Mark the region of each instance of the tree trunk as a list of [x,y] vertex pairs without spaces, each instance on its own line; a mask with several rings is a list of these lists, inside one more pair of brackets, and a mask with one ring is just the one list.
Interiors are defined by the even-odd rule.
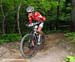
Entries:
[[58,29],[58,27],[59,23],[58,25],[59,18],[61,11],[60,4],[60,0],[58,0],[57,12],[57,19],[55,23],[56,28],[54,29]]
[[18,7],[17,16],[17,21],[18,31],[21,36],[20,24],[19,21],[19,12],[21,7],[22,1],[22,0],[21,1]]
[[57,12],[57,22],[59,20],[60,12],[60,0],[58,0]]
[[75,0],[72,0],[72,7],[73,5],[72,14],[72,20],[73,24],[72,31],[74,31],[75,33]]
[[2,0],[1,1],[1,9],[3,17],[2,27],[2,31],[4,35],[5,33],[5,17],[6,17],[4,13],[2,2]]
[[3,34],[5,34],[5,15],[3,18],[2,29],[3,27],[2,31],[3,29]]

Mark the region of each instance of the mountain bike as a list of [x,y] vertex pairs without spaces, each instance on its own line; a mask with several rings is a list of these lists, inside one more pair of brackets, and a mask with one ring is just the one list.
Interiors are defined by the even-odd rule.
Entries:
[[[21,40],[20,47],[20,51],[23,57],[24,56],[25,58],[29,58],[33,56],[34,56],[37,51],[44,48],[45,39],[45,35],[40,36],[40,35],[37,31],[38,27],[40,23],[38,22],[36,23],[32,23],[28,25],[25,26],[29,27],[33,27],[32,28],[31,32],[23,36]],[[37,43],[40,42],[40,44]]]

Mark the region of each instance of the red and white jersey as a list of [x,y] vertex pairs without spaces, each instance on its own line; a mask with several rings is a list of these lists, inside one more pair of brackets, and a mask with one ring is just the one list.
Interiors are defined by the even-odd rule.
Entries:
[[34,14],[32,16],[28,17],[29,21],[29,23],[32,23],[33,20],[38,21],[45,21],[47,19],[38,12],[34,12]]

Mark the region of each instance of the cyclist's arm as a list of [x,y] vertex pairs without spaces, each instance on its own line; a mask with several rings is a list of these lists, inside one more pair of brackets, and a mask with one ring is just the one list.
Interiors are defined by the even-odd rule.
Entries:
[[40,15],[39,18],[44,21],[47,19],[45,17]]
[[32,17],[30,16],[28,16],[29,22],[30,25],[32,22]]
[[36,12],[35,15],[37,17],[44,21],[47,19],[38,12]]

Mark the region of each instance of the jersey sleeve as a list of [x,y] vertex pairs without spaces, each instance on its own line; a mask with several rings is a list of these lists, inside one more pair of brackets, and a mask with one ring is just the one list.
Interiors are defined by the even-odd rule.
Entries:
[[42,16],[39,12],[36,12],[35,15],[37,17],[44,21],[46,20],[46,17]]

